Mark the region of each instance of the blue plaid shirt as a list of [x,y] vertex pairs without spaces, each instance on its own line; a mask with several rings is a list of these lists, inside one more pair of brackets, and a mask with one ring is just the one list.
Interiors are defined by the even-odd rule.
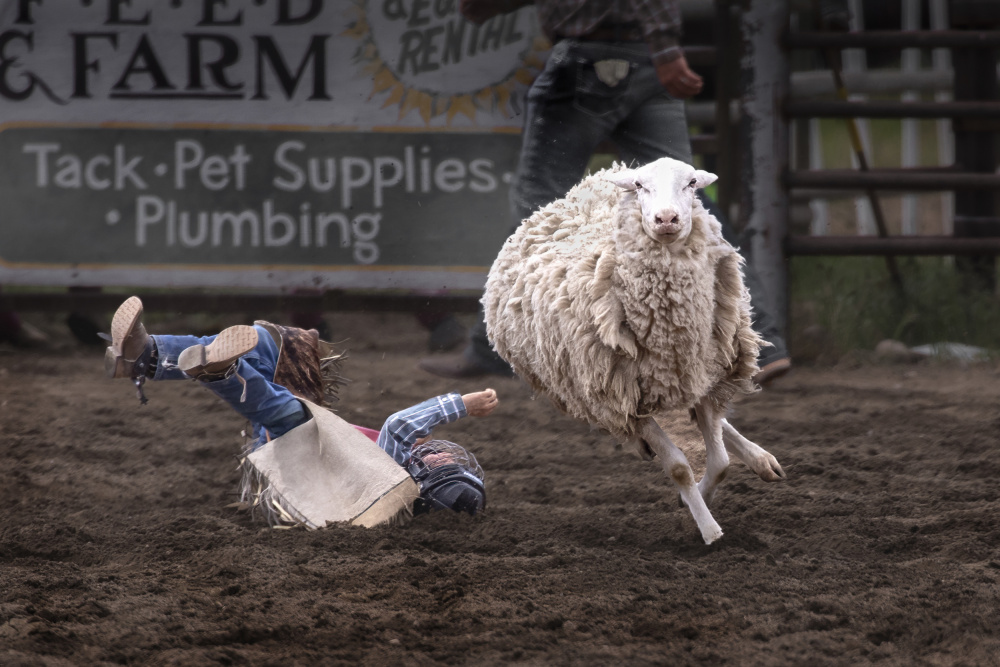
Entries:
[[409,462],[412,448],[417,440],[428,435],[440,424],[453,422],[468,415],[460,393],[450,393],[430,399],[392,415],[386,420],[378,436],[377,444],[385,451],[400,465],[405,467]]

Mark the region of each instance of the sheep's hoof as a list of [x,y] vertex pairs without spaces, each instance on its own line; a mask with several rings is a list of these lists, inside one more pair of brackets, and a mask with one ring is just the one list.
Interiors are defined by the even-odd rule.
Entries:
[[763,481],[770,482],[775,482],[785,480],[786,476],[782,468],[774,456],[769,453],[765,452],[755,462],[754,470]]
[[724,535],[719,525],[714,526],[702,531],[702,536],[706,545],[710,545]]

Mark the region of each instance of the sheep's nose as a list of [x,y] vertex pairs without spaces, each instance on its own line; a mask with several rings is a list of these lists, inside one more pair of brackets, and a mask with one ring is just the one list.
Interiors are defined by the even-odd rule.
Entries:
[[661,239],[676,236],[681,230],[681,224],[678,213],[668,210],[655,214],[651,232]]

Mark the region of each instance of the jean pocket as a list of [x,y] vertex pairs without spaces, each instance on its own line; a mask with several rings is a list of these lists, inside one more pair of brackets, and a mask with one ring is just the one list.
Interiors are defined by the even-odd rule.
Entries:
[[617,78],[615,85],[610,85],[603,80],[595,67],[595,63],[587,62],[581,64],[577,71],[574,103],[575,107],[596,117],[603,117],[610,114],[620,107],[622,101],[626,95],[631,82],[632,74],[629,69],[621,78]]
[[527,97],[529,101],[543,102],[568,101],[573,98],[575,85],[573,64],[564,59],[558,60],[553,58],[546,66],[542,73],[538,76],[529,89]]

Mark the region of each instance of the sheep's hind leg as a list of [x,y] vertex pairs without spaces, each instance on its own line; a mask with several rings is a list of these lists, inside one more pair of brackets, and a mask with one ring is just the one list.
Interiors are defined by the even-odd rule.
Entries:
[[704,475],[697,485],[700,493],[709,506],[712,502],[717,486],[723,481],[727,474],[729,459],[723,442],[722,410],[707,398],[703,398],[695,408],[695,414],[698,426],[703,436],[706,448],[706,467]]
[[764,481],[773,482],[784,480],[786,475],[775,457],[758,445],[742,436],[727,420],[722,419],[722,430],[723,440],[726,448],[742,461]]
[[651,418],[641,419],[639,427],[639,436],[660,459],[666,473],[678,488],[682,500],[689,509],[697,525],[706,544],[710,544],[722,536],[722,530],[712,516],[701,494],[694,483],[694,475],[688,462],[683,453]]

